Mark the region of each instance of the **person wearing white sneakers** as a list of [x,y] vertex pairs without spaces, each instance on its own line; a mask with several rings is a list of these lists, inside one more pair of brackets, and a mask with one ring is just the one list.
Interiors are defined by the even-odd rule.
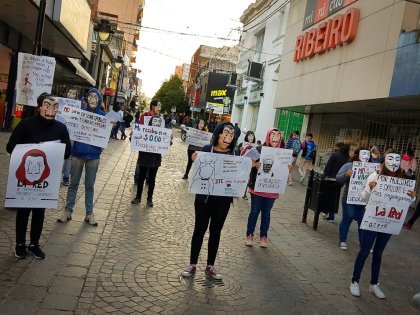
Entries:
[[[378,298],[383,299],[386,297],[378,285],[382,254],[387,244],[391,237],[391,234],[361,229],[361,246],[354,265],[352,280],[350,287],[350,293],[354,296],[360,296],[360,292],[359,281],[363,267],[373,245],[373,251],[371,273],[371,277],[369,291]],[[385,159],[379,171],[373,173],[369,176],[365,185],[365,189],[362,193],[362,199],[367,203],[370,197],[371,191],[376,185],[378,175],[383,175],[404,178],[405,176],[400,167],[401,155],[392,149],[388,149],[385,153]],[[407,194],[412,199],[413,203],[416,195],[415,191],[408,191]]]

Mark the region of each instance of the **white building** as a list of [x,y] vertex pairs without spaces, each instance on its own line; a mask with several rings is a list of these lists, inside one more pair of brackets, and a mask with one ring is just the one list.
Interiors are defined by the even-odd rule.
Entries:
[[[239,57],[237,67],[237,71],[239,79],[239,88],[236,92],[234,105],[232,109],[231,121],[239,124],[240,128],[254,131],[258,140],[264,141],[266,132],[270,127],[277,126],[277,116],[274,107],[275,90],[277,85],[277,79],[281,60],[281,56],[286,28],[289,5],[289,1],[285,0],[281,0],[275,2],[267,0],[258,0],[246,9],[240,19],[243,24],[243,32],[241,36]],[[250,78],[247,74],[248,68],[251,61],[262,65],[261,80]]]

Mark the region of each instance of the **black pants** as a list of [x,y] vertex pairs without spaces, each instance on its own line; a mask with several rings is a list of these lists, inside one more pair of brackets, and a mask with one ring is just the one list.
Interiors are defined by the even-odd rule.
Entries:
[[193,161],[191,157],[192,155],[195,151],[196,150],[187,150],[188,160],[185,172],[185,174],[187,177],[189,173],[192,165],[193,163]]
[[204,236],[210,223],[209,234],[208,248],[207,265],[214,265],[219,246],[221,231],[229,211],[230,204],[225,201],[221,202],[215,201],[205,203],[205,202],[196,199],[194,204],[195,208],[195,225],[191,243],[191,249],[190,264],[197,264],[199,255],[202,245]]
[[408,222],[409,224],[413,225],[420,215],[420,202],[418,202],[418,203],[415,210],[413,214]]
[[30,244],[39,245],[39,241],[43,227],[45,211],[45,208],[18,208],[16,215],[16,244],[26,244],[26,234],[29,217],[32,210],[32,215],[30,235]]
[[151,168],[140,166],[138,166],[139,170],[139,177],[137,185],[137,189],[136,198],[137,198],[141,199],[144,183],[146,179],[146,175],[148,174],[148,195],[147,200],[152,200],[153,198],[153,194],[155,186],[155,182],[157,173],[159,167]]

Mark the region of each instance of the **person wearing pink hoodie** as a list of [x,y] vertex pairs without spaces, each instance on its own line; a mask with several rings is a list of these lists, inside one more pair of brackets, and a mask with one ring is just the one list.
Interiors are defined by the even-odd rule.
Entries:
[[[259,214],[261,211],[260,241],[260,247],[267,248],[268,232],[270,221],[270,213],[275,201],[280,195],[276,193],[271,193],[255,192],[254,189],[258,170],[262,164],[257,160],[253,165],[250,175],[248,185],[248,191],[251,195],[251,210],[248,219],[245,244],[252,247],[254,238],[254,232]],[[266,146],[280,148],[282,139],[280,130],[271,127],[267,132],[265,141],[263,145],[256,148],[260,154],[261,152],[262,146]]]

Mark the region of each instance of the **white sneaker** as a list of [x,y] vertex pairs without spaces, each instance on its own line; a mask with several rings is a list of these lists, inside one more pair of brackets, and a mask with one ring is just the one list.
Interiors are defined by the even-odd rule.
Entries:
[[286,183],[290,186],[294,185],[293,184],[293,182],[292,181],[288,181],[288,183]]
[[305,177],[301,177],[299,181],[301,183],[304,181]]
[[378,284],[373,285],[371,284],[370,283],[369,290],[370,292],[374,294],[377,298],[381,299],[385,299],[386,297],[382,290],[379,288]]
[[354,296],[355,296],[359,297],[360,295],[360,290],[359,283],[357,282],[352,282],[350,285],[350,293]]
[[70,211],[64,210],[60,217],[57,220],[57,222],[62,223],[64,223],[72,219],[72,213]]
[[94,226],[98,226],[98,223],[95,218],[93,214],[89,215],[86,215],[85,219],[85,223],[86,222],[90,225]]
[[339,248],[345,250],[349,249],[347,247],[347,246],[346,242],[340,242],[339,244]]

